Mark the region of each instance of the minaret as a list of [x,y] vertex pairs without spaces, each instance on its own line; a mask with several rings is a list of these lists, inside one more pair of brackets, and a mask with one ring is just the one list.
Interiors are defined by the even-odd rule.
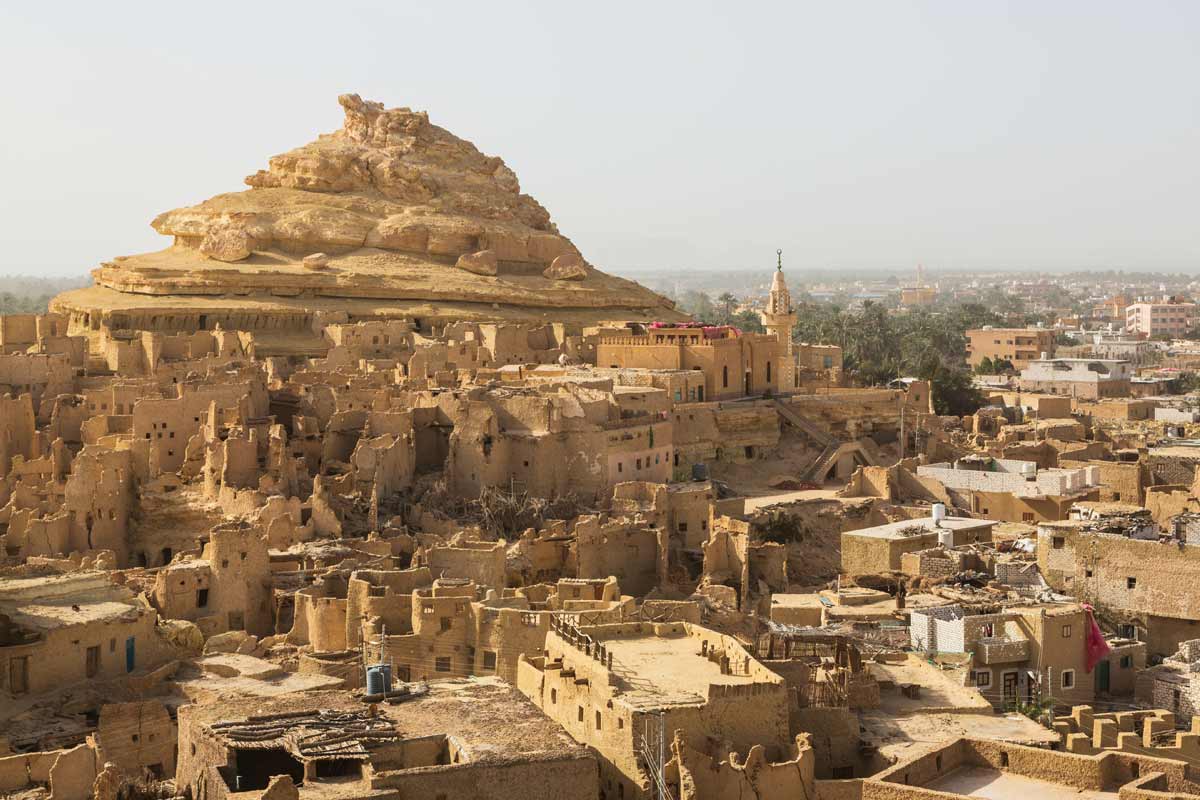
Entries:
[[793,392],[796,387],[796,354],[792,339],[792,332],[797,320],[797,315],[793,308],[789,292],[782,271],[782,249],[777,251],[777,270],[774,275],[766,308],[760,315],[762,322],[768,333],[774,335],[779,343],[778,354],[778,374],[777,385],[780,392]]

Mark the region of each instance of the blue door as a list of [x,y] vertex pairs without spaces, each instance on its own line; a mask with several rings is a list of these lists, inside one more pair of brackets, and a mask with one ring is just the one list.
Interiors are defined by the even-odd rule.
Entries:
[[136,660],[135,649],[135,637],[128,637],[125,643],[126,669],[127,673],[134,672]]

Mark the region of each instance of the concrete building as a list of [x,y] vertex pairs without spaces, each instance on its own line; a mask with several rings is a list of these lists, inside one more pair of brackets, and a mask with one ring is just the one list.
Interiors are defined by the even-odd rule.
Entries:
[[1021,371],[1020,383],[1022,391],[1049,393],[1090,400],[1129,396],[1133,368],[1130,362],[1121,360],[1059,358],[1034,360],[1028,363]]
[[972,455],[950,462],[922,465],[917,468],[917,478],[937,481],[949,494],[957,506],[996,520],[1019,522],[1066,519],[1070,509],[1076,502],[1099,499],[1099,469],[1091,467],[1072,469],[1054,468],[1041,470],[1036,462]]
[[974,613],[958,605],[912,611],[910,618],[910,633],[912,648],[929,654],[962,653],[970,655],[969,681],[999,710],[1042,698],[1063,709],[1091,701],[1097,696],[1133,695],[1135,673],[1146,665],[1145,644],[1136,640],[1112,638],[1108,654],[1089,671],[1087,662],[1086,639],[1093,620],[1089,611],[1076,603],[1015,606],[992,613]]
[[1200,582],[1200,537],[1197,526],[1184,521],[1165,537],[1140,515],[1088,521],[1078,520],[1038,525],[1038,563],[1044,578],[1052,588],[1072,595],[1103,610],[1107,618],[1123,635],[1146,642],[1150,655],[1166,656],[1175,652],[1184,641],[1194,638],[1200,619],[1200,600],[1195,593],[1178,589]]
[[995,521],[960,517],[923,517],[843,532],[841,536],[841,573],[852,576],[876,574],[901,570],[903,554],[926,550],[941,545],[948,547],[991,541]]
[[1160,336],[1175,338],[1180,337],[1195,327],[1197,319],[1197,307],[1194,303],[1182,301],[1177,298],[1164,298],[1159,301],[1141,301],[1130,304],[1125,310],[1125,330],[1127,334],[1145,338]]
[[1036,328],[986,328],[966,330],[967,344],[967,360],[969,366],[976,367],[986,358],[993,362],[1000,360],[1011,361],[1017,370],[1022,370],[1030,362],[1048,355],[1053,357],[1055,350],[1055,335],[1053,330]]

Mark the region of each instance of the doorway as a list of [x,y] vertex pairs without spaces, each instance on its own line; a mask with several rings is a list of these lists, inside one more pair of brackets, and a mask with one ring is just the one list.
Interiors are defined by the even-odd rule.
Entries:
[[1003,673],[1002,680],[1002,697],[1004,708],[1010,708],[1015,706],[1018,698],[1017,694],[1019,681],[1018,672],[1012,671]]
[[14,657],[9,660],[9,687],[11,694],[16,695],[24,694],[29,691],[28,680],[28,668],[29,658],[26,656]]
[[1096,693],[1106,693],[1110,691],[1110,669],[1111,665],[1108,660],[1097,662],[1095,673],[1095,689]]

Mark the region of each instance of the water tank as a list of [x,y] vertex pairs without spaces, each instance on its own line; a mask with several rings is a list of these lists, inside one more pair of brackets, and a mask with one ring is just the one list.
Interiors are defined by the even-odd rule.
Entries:
[[709,475],[706,463],[694,463],[692,466],[692,479],[695,481],[703,481],[708,480]]
[[941,503],[935,503],[932,507],[931,517],[935,527],[940,527],[942,522],[947,516],[945,504]]
[[376,664],[368,667],[366,675],[366,693],[369,695],[377,695],[384,694],[391,690],[391,666],[387,664]]

